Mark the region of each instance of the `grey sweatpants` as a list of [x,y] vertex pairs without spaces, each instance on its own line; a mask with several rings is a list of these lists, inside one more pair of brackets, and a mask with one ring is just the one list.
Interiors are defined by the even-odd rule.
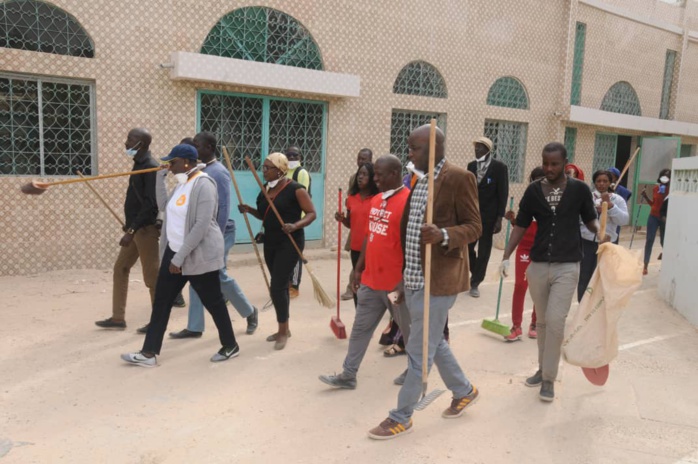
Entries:
[[[358,291],[356,313],[349,340],[349,345],[347,354],[343,364],[344,373],[351,376],[355,377],[368,347],[368,345],[386,310],[390,311],[401,330],[406,343],[409,336],[409,328],[410,324],[409,313],[406,309],[397,308],[389,300],[388,291],[374,290],[362,284]],[[400,306],[405,307],[404,302]]]
[[560,263],[532,262],[525,273],[529,286],[529,291],[535,305],[537,320],[536,326],[538,334],[537,340],[538,346],[538,360],[543,380],[548,381],[555,381],[557,376],[561,353],[561,347],[563,340],[565,323],[578,282],[580,269],[580,263]]

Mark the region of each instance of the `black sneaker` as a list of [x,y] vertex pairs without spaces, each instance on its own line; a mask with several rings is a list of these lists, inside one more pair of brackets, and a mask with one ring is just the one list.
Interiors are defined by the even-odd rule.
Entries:
[[254,306],[253,313],[253,314],[248,317],[247,318],[247,325],[246,334],[251,335],[255,332],[258,326],[258,319],[259,313],[258,309]]
[[326,384],[336,388],[347,389],[355,389],[357,384],[356,378],[342,373],[338,375],[320,375],[319,380]]
[[170,332],[169,336],[172,338],[176,339],[195,338],[199,338],[202,336],[202,332],[189,331],[187,328],[184,329],[178,332]]
[[236,344],[234,347],[223,347],[215,354],[210,358],[210,362],[219,362],[227,360],[238,356],[240,352],[239,345]]
[[542,371],[538,370],[534,375],[526,379],[525,384],[526,386],[531,387],[536,387],[542,384],[543,382],[542,375]]
[[94,322],[96,326],[107,329],[112,329],[121,330],[126,329],[126,325],[125,321],[114,321],[111,317],[104,320]]
[[181,308],[186,307],[186,303],[183,296],[181,292],[180,292],[174,301],[173,306],[176,307]]
[[539,398],[543,401],[548,402],[552,402],[554,399],[554,383],[551,381],[543,381],[542,384],[539,395]]
[[137,329],[137,333],[142,334],[146,334],[148,331],[149,324],[147,324]]

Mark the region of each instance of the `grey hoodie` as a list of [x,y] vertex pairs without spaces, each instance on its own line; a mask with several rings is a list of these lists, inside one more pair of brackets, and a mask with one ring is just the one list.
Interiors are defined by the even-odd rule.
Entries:
[[[217,222],[218,197],[216,183],[212,178],[202,173],[193,180],[190,201],[185,222],[184,244],[170,261],[176,266],[181,267],[183,275],[197,275],[219,270],[224,267],[224,243],[223,236]],[[166,207],[172,195],[168,195],[165,180],[168,171],[164,170],[157,173],[156,184],[156,192],[158,207],[160,211],[166,212]],[[160,250],[161,261],[168,243],[167,236],[167,214],[164,219],[161,231]]]

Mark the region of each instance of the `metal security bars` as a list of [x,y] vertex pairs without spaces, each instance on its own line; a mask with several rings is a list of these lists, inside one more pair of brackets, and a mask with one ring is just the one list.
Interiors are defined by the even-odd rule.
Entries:
[[226,146],[232,157],[233,169],[244,171],[249,170],[243,160],[245,156],[249,156],[256,166],[260,166],[262,161],[267,154],[275,151],[282,152],[291,145],[299,146],[302,154],[302,164],[310,172],[322,172],[325,142],[325,132],[326,102],[314,102],[246,95],[236,95],[201,91],[199,95],[199,130],[215,133],[218,143]]
[[407,164],[409,151],[407,139],[411,131],[420,126],[425,124],[429,124],[432,118],[436,118],[438,127],[445,132],[446,127],[446,114],[420,112],[405,110],[392,110],[391,127],[390,152],[399,157],[404,167]]
[[629,115],[641,116],[641,106],[637,94],[631,85],[626,82],[622,81],[614,84],[607,92],[602,101],[600,110]]
[[74,17],[62,10],[44,2],[29,0],[11,0],[0,3],[0,47],[42,52],[63,55],[94,58],[94,45],[87,33]]
[[503,77],[496,80],[489,90],[487,97],[487,103],[488,105],[520,109],[529,109],[529,101],[525,90],[520,81],[512,77]]
[[510,182],[514,183],[518,183],[522,182],[524,177],[523,172],[524,168],[527,136],[527,124],[523,123],[489,120],[485,120],[484,129],[484,136],[489,138],[493,143],[493,156],[507,165],[508,169]]
[[586,23],[577,22],[576,25],[572,76],[570,102],[571,105],[581,105],[581,97],[582,79],[584,59],[586,31]]
[[577,128],[566,127],[564,137],[564,145],[567,151],[567,156],[570,163],[574,163],[576,145],[577,133]]
[[667,50],[666,55],[662,91],[660,110],[659,119],[670,119],[670,109],[672,92],[672,88],[674,77],[674,72],[677,52],[672,50]]
[[617,141],[618,139],[617,135],[613,134],[609,134],[597,133],[595,139],[594,155],[593,162],[592,173],[601,170],[605,170],[611,167],[615,166],[616,160]]
[[393,87],[393,92],[397,94],[402,94],[424,96],[439,98],[447,98],[447,90],[445,81],[437,69],[429,63],[422,61],[414,61],[402,68],[395,81]]
[[307,29],[294,18],[280,11],[264,7],[245,7],[233,11],[223,16],[211,30],[202,45],[201,53],[205,54],[319,70],[324,69],[319,48]]
[[0,175],[34,175],[38,176],[75,175],[75,170],[80,170],[85,174],[95,174],[96,160],[93,152],[94,142],[94,87],[90,84],[67,81],[57,81],[0,75]]

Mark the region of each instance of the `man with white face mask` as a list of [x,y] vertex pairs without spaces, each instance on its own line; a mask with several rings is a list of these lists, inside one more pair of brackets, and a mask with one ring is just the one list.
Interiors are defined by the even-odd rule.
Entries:
[[[130,176],[124,207],[125,221],[124,234],[120,241],[120,251],[114,266],[113,287],[112,318],[95,322],[97,326],[107,329],[126,329],[125,312],[130,271],[140,257],[144,282],[150,293],[152,305],[154,298],[159,262],[158,250],[160,233],[155,224],[158,211],[155,190],[156,172],[149,173]],[[148,131],[142,128],[135,128],[129,131],[125,145],[125,154],[133,160],[133,172],[156,167],[160,164],[150,155],[149,148],[152,138]],[[147,326],[138,329],[139,333],[146,333]]]
[[[301,166],[301,154],[300,149],[296,146],[291,146],[286,149],[285,154],[288,160],[288,169],[286,177],[303,185],[308,193],[312,197],[311,188],[312,180],[307,170]],[[299,296],[299,287],[301,282],[302,272],[302,265],[299,260],[294,270],[290,284],[289,294],[292,299]]]
[[[477,177],[479,206],[482,224],[482,234],[478,241],[468,245],[471,274],[471,287],[469,292],[471,296],[476,298],[480,296],[479,285],[484,280],[493,242],[493,235],[499,233],[502,228],[502,220],[506,209],[508,193],[508,173],[507,166],[502,162],[493,158],[493,143],[488,137],[481,137],[473,142],[475,154],[475,160],[469,163],[467,169]],[[475,250],[477,245],[477,255]]]

